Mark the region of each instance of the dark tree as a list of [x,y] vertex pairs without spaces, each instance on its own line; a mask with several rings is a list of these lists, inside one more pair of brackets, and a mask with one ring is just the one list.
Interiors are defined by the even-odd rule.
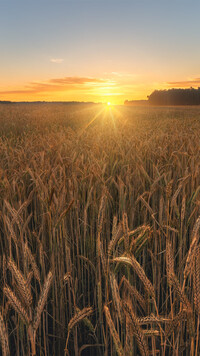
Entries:
[[179,89],[159,90],[155,90],[148,98],[148,100],[149,104],[154,105],[200,105],[200,87],[197,89],[192,88],[186,89]]

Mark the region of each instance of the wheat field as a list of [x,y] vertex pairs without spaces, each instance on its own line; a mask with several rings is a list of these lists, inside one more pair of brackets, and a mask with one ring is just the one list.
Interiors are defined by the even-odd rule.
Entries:
[[193,107],[184,108],[116,107],[109,108],[99,105],[15,104],[0,106],[0,266],[1,270],[0,311],[0,351],[3,356],[14,355],[27,356],[42,355],[106,355],[132,356],[141,355],[183,355],[198,356],[200,347],[199,336],[200,300],[200,245],[199,240],[200,216],[200,109]]

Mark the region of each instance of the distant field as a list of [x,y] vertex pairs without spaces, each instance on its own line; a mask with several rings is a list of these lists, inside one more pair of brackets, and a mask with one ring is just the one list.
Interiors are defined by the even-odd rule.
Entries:
[[200,107],[153,108],[149,107],[97,106],[44,104],[0,105],[0,265],[1,271],[0,314],[0,338],[3,355],[72,355],[195,355],[199,355],[200,275],[200,250],[199,239],[200,217]]

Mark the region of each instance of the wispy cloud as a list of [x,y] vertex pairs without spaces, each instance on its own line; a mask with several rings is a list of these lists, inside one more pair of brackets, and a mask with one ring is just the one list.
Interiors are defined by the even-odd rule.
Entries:
[[195,78],[191,80],[182,81],[168,82],[167,84],[173,87],[184,88],[182,87],[187,87],[196,86],[194,87],[200,86],[200,78]]
[[53,58],[49,60],[53,63],[60,64],[65,60],[61,58]]
[[27,85],[25,85],[23,89],[14,90],[0,91],[0,94],[4,95],[11,94],[36,94],[52,92],[59,92],[75,90],[79,89],[80,90],[86,90],[91,89],[95,86],[96,87],[100,86],[99,87],[107,85],[108,86],[113,85],[113,82],[103,79],[87,77],[66,77],[62,78],[54,78],[49,80],[45,82],[32,82]]

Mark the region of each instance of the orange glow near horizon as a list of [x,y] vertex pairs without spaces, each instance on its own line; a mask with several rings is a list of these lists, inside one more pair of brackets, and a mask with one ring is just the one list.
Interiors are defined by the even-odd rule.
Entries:
[[27,83],[20,83],[18,88],[16,84],[12,86],[4,83],[0,88],[0,100],[17,101],[69,101],[100,102],[115,105],[119,105],[123,104],[125,100],[144,100],[156,89],[168,89],[172,87],[196,87],[200,86],[200,78],[190,79],[188,81],[166,82],[151,82],[150,79],[140,78],[135,78],[133,75],[125,73],[116,73],[100,77],[80,76],[54,78],[46,80],[36,81],[31,81]]
[[0,100],[19,101],[74,101],[97,102],[104,102],[114,104],[123,104],[125,100],[137,100],[146,99],[149,94],[151,93],[154,88],[150,88],[148,84],[141,85],[140,83],[131,82],[129,77],[127,81],[126,75],[119,78],[112,77],[108,78],[76,77],[53,78],[46,81],[35,81],[22,84],[20,83],[19,87],[15,85],[5,85],[0,87]]

